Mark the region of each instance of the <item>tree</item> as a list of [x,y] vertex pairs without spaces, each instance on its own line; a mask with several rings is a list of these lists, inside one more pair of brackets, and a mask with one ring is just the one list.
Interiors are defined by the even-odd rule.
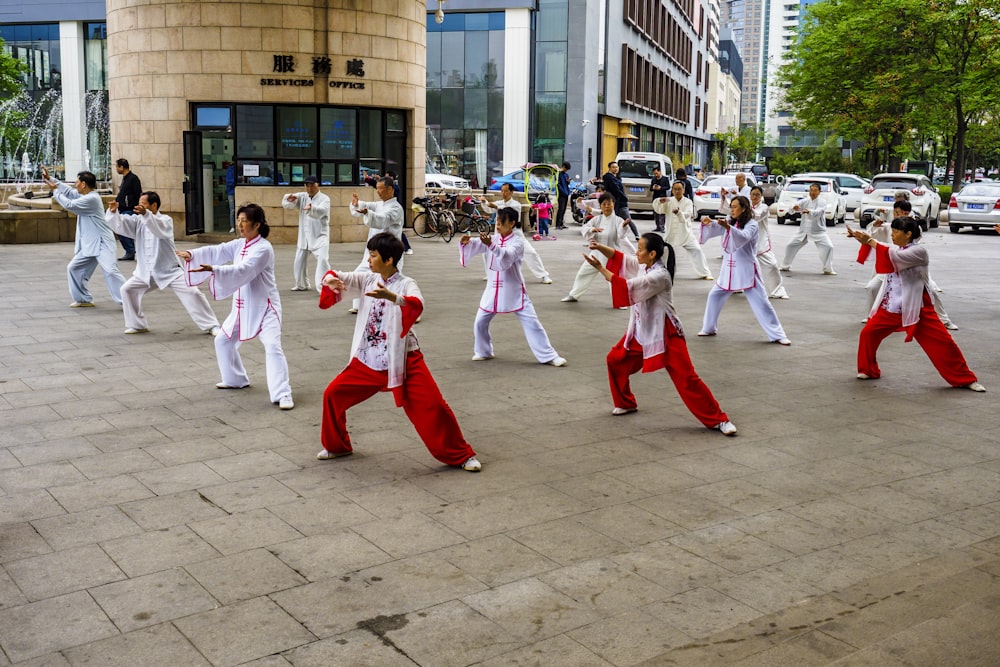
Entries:
[[0,101],[0,107],[3,113],[3,121],[0,125],[0,145],[7,147],[19,145],[23,140],[25,131],[23,126],[27,117],[26,110],[18,103],[24,100],[24,83],[21,77],[26,68],[22,62],[9,54],[4,48],[4,41],[0,38]]
[[762,147],[766,142],[766,131],[763,125],[756,127],[745,126],[738,129],[732,128],[723,133],[717,134],[716,138],[725,145],[725,154],[732,155],[737,163],[745,163],[755,161]]

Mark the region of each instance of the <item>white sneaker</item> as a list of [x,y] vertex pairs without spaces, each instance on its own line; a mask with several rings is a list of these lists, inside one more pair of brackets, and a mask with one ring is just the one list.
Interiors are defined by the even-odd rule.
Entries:
[[730,436],[735,436],[737,433],[737,429],[734,424],[730,421],[724,421],[717,425],[715,428],[719,430],[723,435]]
[[307,287],[295,286],[294,285],[292,289],[291,287],[291,291],[306,291],[310,288]]
[[482,465],[475,456],[468,458],[462,465],[462,468],[467,471],[472,472],[480,472],[482,469]]
[[557,367],[561,367],[566,365],[567,361],[565,358],[557,357],[545,363]]
[[790,272],[791,270],[790,266],[785,265],[787,266],[781,266],[779,267],[779,271],[784,272]]
[[319,451],[316,456],[317,460],[328,460],[336,458],[348,456],[354,452],[342,452],[338,453],[332,452],[324,449]]
[[871,377],[864,373],[860,373],[860,372],[855,376],[860,380],[866,380],[871,379]]
[[578,300],[574,297],[567,295],[561,299],[561,302],[577,302]]
[[228,233],[235,234],[236,231],[235,228],[231,227]]
[[218,336],[221,331],[221,327],[217,325],[211,328],[207,333],[214,337]]
[[140,334],[149,332],[149,328],[127,328],[124,332],[124,334]]
[[492,359],[494,358],[493,355],[485,356],[476,355],[472,357],[473,362],[474,361],[482,361]]
[[283,397],[279,400],[279,408],[282,410],[290,410],[294,408],[294,403],[291,395]]
[[552,279],[548,276],[541,278],[541,284],[552,284]]
[[966,388],[976,392],[985,392],[986,388],[982,384],[978,382],[974,382],[964,386],[967,387]]
[[785,338],[781,338],[774,341],[773,342],[783,346],[789,346],[791,345],[791,341],[789,339]]
[[223,382],[218,382],[216,385],[217,388],[222,389],[244,389],[250,385],[236,386],[229,385]]
[[405,250],[404,254],[408,255],[412,255],[413,253],[413,252],[412,248]]
[[836,272],[832,270],[824,270],[823,273],[825,275],[838,275],[837,272]]
[[638,408],[624,408],[616,407],[612,410],[611,414],[615,416],[619,416],[628,414],[636,412]]
[[944,325],[946,329],[951,330],[957,330],[960,328],[951,321],[950,321],[944,324]]
[[74,301],[68,306],[71,308],[82,308],[95,307],[95,304],[91,302],[80,302]]
[[704,280],[709,281],[714,281],[715,279],[713,276],[709,275],[705,276],[704,276],[700,279]]
[[353,307],[351,307],[348,311],[348,313],[352,314],[356,314],[358,313],[358,309]]

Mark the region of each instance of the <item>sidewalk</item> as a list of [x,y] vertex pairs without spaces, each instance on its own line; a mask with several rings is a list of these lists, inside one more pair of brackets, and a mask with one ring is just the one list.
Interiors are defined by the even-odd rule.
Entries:
[[[416,331],[431,370],[485,468],[478,475],[441,466],[430,456],[389,394],[379,394],[347,415],[357,454],[345,459],[316,462],[322,389],[347,363],[355,319],[342,307],[320,311],[315,292],[291,292],[292,246],[276,246],[284,334],[296,408],[284,413],[268,402],[261,344],[252,340],[241,348],[253,385],[242,392],[220,391],[212,339],[197,330],[171,292],[149,292],[144,305],[152,333],[128,336],[98,269],[90,284],[98,307],[69,310],[65,271],[73,245],[0,246],[0,277],[6,287],[0,326],[0,665],[454,666],[715,665],[1000,665],[1000,365],[997,328],[1000,236],[932,230],[925,238],[958,342],[988,394],[946,387],[918,346],[895,334],[882,345],[880,381],[855,380],[855,355],[869,268],[852,264],[858,248],[839,225],[833,235],[837,276],[823,276],[812,244],[800,253],[786,281],[791,300],[773,301],[793,346],[769,345],[741,295],[729,299],[716,338],[696,338],[710,282],[696,280],[686,252],[679,251],[674,297],[695,366],[740,431],[734,439],[703,428],[684,408],[665,373],[633,377],[640,412],[613,418],[604,359],[628,321],[597,281],[578,303],[562,303],[585,249],[573,226],[556,241],[535,242],[555,284],[527,283],[540,319],[567,367],[537,365],[514,316],[493,320],[497,359],[472,363],[472,324],[483,285],[481,264],[460,268],[457,243],[415,239],[403,271],[417,279],[428,305]],[[331,247],[333,267],[352,271],[363,255],[361,243]],[[775,225],[774,246],[779,255],[796,228]],[[717,271],[718,241],[711,241],[705,253]],[[222,320],[232,304],[212,303]]]

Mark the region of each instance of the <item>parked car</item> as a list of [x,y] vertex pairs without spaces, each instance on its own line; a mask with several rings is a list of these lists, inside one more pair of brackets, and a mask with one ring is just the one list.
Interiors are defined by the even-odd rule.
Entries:
[[991,228],[1000,223],[1000,182],[985,182],[969,184],[956,194],[951,196],[948,208],[948,220],[949,230],[953,233],[958,233],[962,227],[981,228]]
[[859,207],[864,196],[864,190],[871,182],[860,176],[853,174],[837,172],[807,172],[809,173],[797,174],[793,178],[806,177],[831,178],[837,182],[847,201],[847,211],[852,212]]
[[[694,188],[694,208],[696,216],[700,217],[705,215],[714,216],[718,213],[721,200],[720,191],[724,189],[735,191],[736,186],[735,179],[735,174],[708,175],[698,187]],[[751,187],[757,184],[753,173],[746,173],[747,185]]]
[[809,197],[810,186],[814,183],[820,185],[820,199],[824,201],[826,205],[825,217],[827,226],[834,226],[839,222],[845,222],[847,209],[846,204],[846,198],[835,180],[831,178],[809,177],[797,175],[787,179],[776,202],[778,224],[795,223],[800,223],[801,213],[792,209],[803,198]]
[[524,178],[525,174],[524,169],[519,169],[503,175],[492,178],[491,183],[488,189],[491,191],[499,191],[504,183],[509,184],[515,192],[524,192]]
[[870,184],[865,190],[865,195],[859,208],[860,216],[856,211],[855,216],[863,224],[869,223],[876,215],[877,209],[888,208],[890,211],[897,192],[904,192],[908,194],[913,212],[923,220],[921,227],[925,232],[928,227],[938,227],[941,201],[939,194],[926,175],[903,173],[884,173],[874,176]]
[[469,187],[469,183],[466,179],[441,172],[428,162],[427,162],[425,176],[425,189],[436,189],[449,191],[460,190],[467,190]]
[[664,155],[657,153],[621,152],[615,157],[620,169],[619,173],[625,192],[628,197],[630,211],[652,212],[652,194],[649,188],[654,169],[659,168],[664,176],[672,182],[674,177],[674,171],[671,159]]

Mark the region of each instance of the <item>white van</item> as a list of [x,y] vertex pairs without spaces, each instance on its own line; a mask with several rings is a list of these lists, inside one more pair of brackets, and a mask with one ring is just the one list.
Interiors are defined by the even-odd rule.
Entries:
[[622,180],[624,189],[629,201],[630,211],[639,211],[652,212],[652,194],[650,190],[650,182],[653,177],[653,169],[659,168],[668,181],[672,182],[674,175],[674,171],[671,159],[663,154],[644,152],[622,152],[617,155],[615,160],[618,164],[620,169],[619,175]]

